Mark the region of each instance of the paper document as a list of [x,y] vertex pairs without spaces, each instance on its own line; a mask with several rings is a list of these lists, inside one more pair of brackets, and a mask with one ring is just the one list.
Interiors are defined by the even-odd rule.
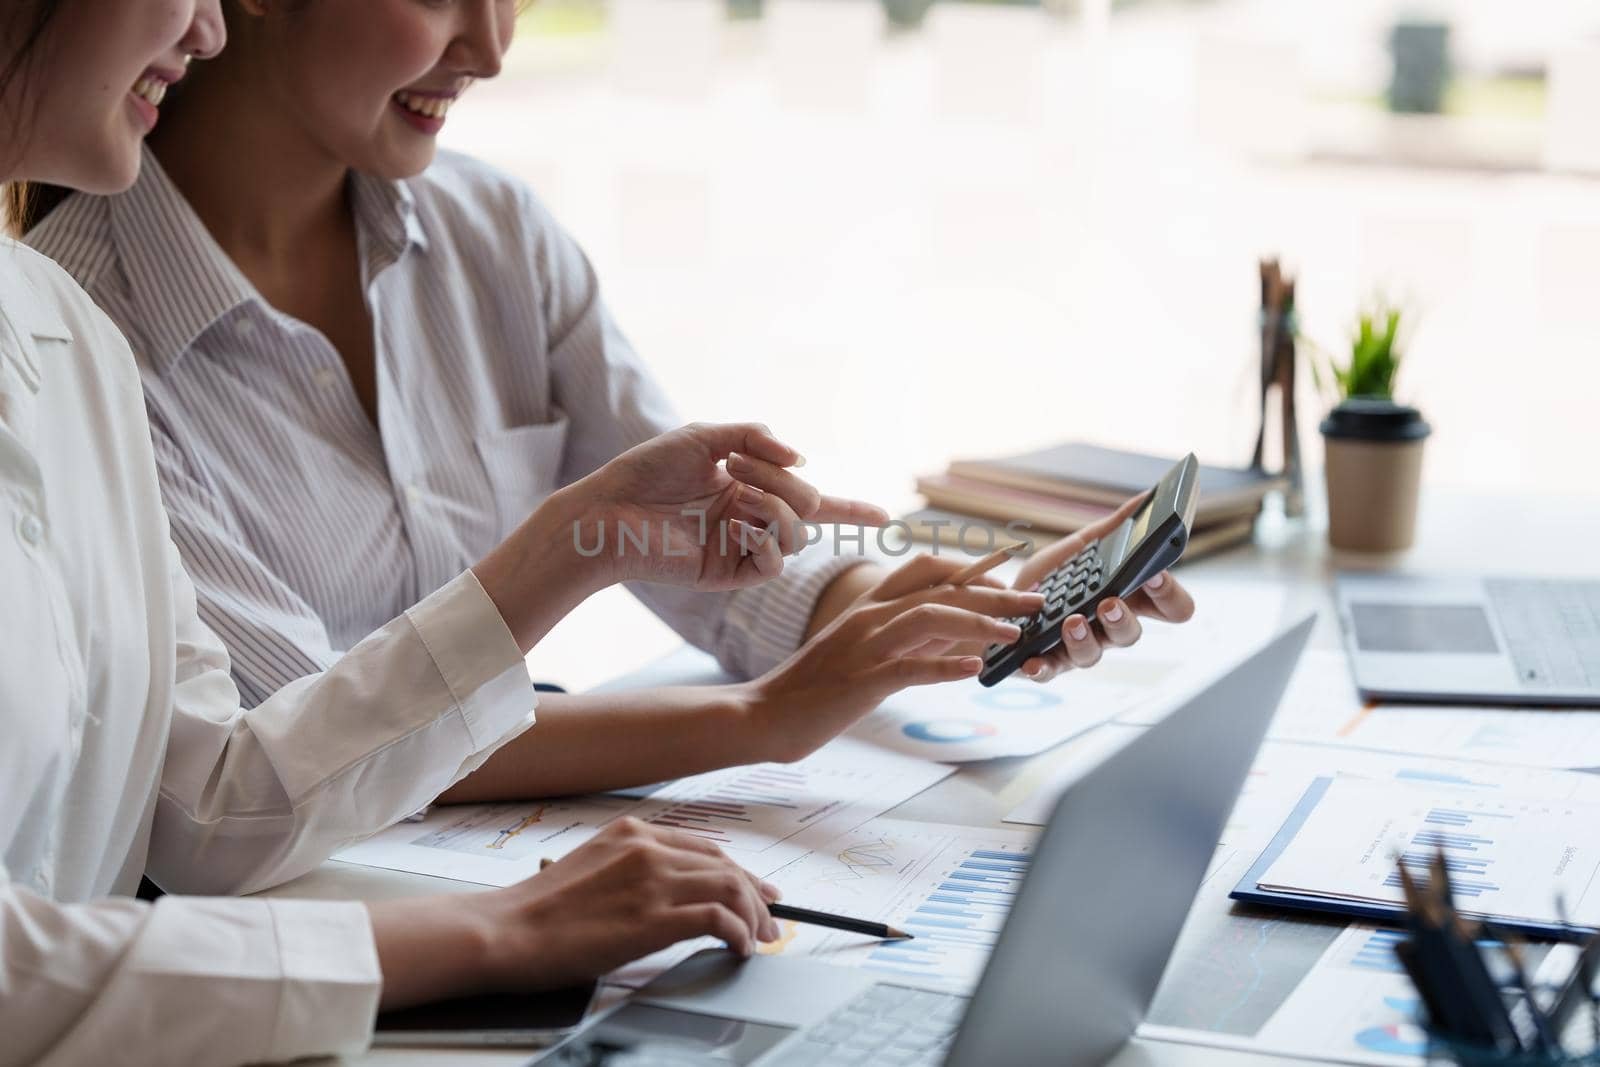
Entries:
[[1044,826],[1063,791],[1124,745],[1140,735],[1146,727],[1125,725],[1113,722],[1104,724],[1072,739],[1051,756],[1049,765],[1032,789],[1031,793],[1006,814],[1003,821],[1025,825]]
[[[1238,847],[1264,848],[1315,778],[1330,776],[1427,785],[1492,793],[1600,803],[1600,776],[1532,767],[1491,765],[1477,762],[1275,741],[1265,742],[1248,776],[1222,838]],[[1043,825],[1062,789],[1144,728],[1113,723],[1068,743],[1058,776],[1047,779],[1005,817],[1008,822]]]
[[[1422,1063],[1425,1050],[1421,1003],[1392,951],[1403,933],[1397,928],[1294,913],[1235,907],[1226,895],[1254,860],[1254,851],[1238,850],[1207,880],[1192,910],[1139,1035],[1145,1038],[1326,1061],[1406,1067]],[[1530,970],[1539,967],[1549,946],[1528,943],[1524,949]]]
[[[980,976],[1032,852],[1035,833],[1025,830],[995,830],[878,818],[820,845],[817,849],[767,877],[783,890],[785,903],[865,919],[883,921],[916,934],[911,942],[884,942],[874,938],[782,920],[780,939],[757,950],[766,955],[807,955],[840,965],[867,969],[897,983],[947,991],[970,992]],[[657,952],[607,975],[606,982],[639,988],[698,950],[720,944],[704,937]]]
[[1264,582],[1182,578],[1196,602],[1196,614],[1181,626],[1143,619],[1143,635],[1136,645],[1123,649],[1110,648],[1096,667],[1068,674],[1077,687],[1073,694],[1074,706],[1107,711],[1121,722],[1147,725],[1157,720],[1174,699],[1193,691],[1199,683],[1213,679],[1222,667],[1267,642],[1281,628],[1289,598],[1285,586]]
[[1031,861],[1035,834],[1026,831],[990,830],[879,818],[838,837],[774,873],[770,879],[784,891],[786,901],[807,908],[889,923],[915,935],[913,941],[891,942],[785,921],[783,939],[762,951],[772,954],[800,954],[869,971],[900,983],[969,993],[976,984]]
[[[987,689],[974,680],[916,687],[897,693],[847,731],[847,735],[885,749],[929,760],[952,763],[1037,754],[1091,728],[1123,709],[1123,704],[1107,705],[1104,692],[1079,684],[1088,672],[1073,672],[1042,686],[1017,675]],[[721,671],[712,656],[686,647],[634,673],[597,688],[594,692],[672,685],[721,684],[737,680]]]
[[1099,694],[1080,685],[1081,675],[1073,672],[1041,685],[1015,675],[987,689],[974,680],[911,688],[891,697],[848,732],[850,736],[887,749],[942,762],[962,762],[1036,754],[1099,725],[1117,711],[1094,698]]
[[1270,731],[1273,739],[1402,753],[1413,753],[1500,764],[1575,769],[1600,769],[1600,712],[1585,711],[1370,704],[1360,698],[1343,652],[1307,651],[1302,657]]
[[716,844],[747,869],[764,876],[839,833],[884,812],[951,774],[953,769],[842,738],[794,764],[763,764],[706,773],[673,782],[644,798],[602,796],[541,802],[435,807],[421,823],[401,823],[333,856],[337,860],[497,886],[511,885],[538,872],[541,858],[559,858],[582,844],[610,822],[625,815],[687,832]]
[[1142,1037],[1332,1061],[1381,1065],[1408,1065],[1422,1062],[1427,1046],[1422,1006],[1411,983],[1393,956],[1393,945],[1406,935],[1401,930],[1361,924],[1347,926],[1311,925],[1281,917],[1249,918],[1230,931],[1235,936],[1253,936],[1257,942],[1195,967],[1195,957],[1187,956],[1170,971],[1146,1024],[1138,1030]]
[[1259,880],[1260,889],[1312,895],[1337,900],[1403,904],[1404,896],[1396,862],[1403,862],[1425,883],[1427,865],[1439,848],[1443,850],[1460,912],[1558,924],[1557,898],[1564,899],[1575,923],[1586,926],[1600,925],[1600,892],[1589,891],[1600,865],[1600,847],[1595,846],[1595,827],[1600,824],[1600,805],[1468,791],[1334,779],[1297,834]]

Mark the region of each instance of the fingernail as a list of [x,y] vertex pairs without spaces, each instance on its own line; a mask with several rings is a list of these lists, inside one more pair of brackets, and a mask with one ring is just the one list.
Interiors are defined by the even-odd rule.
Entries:
[[1042,594],[1030,592],[1019,594],[1019,604],[1025,607],[1033,610],[1037,610],[1043,606],[1045,599]]
[[998,624],[994,632],[1008,642],[1017,640],[1021,635],[1021,628],[1013,624]]
[[806,466],[806,460],[804,456],[796,452],[796,457],[791,466],[795,468],[801,468]]
[[979,673],[983,667],[983,661],[981,657],[973,656],[963,657],[959,662],[960,669],[965,673],[974,674]]
[[1040,677],[1044,672],[1043,666],[1036,664],[1026,669],[1026,673],[1028,677],[1036,679]]
[[1068,624],[1068,631],[1070,636],[1075,640],[1083,640],[1087,638],[1089,633],[1087,625],[1081,617],[1074,617]]
[[1160,572],[1146,583],[1145,588],[1151,591],[1158,591],[1164,587],[1167,581],[1167,576],[1165,572]]
[[1109,623],[1116,623],[1120,621],[1124,614],[1120,601],[1112,600],[1106,607],[1102,613],[1104,620]]
[[730,452],[727,457],[726,461],[726,465],[730,470],[735,468],[748,469],[749,463],[743,455],[735,452]]
[[741,484],[737,495],[740,502],[752,506],[760,503],[764,494],[762,490],[753,486]]
[[776,902],[782,899],[782,892],[778,887],[771,883],[762,881],[760,887],[764,897],[770,902]]
[[763,922],[762,933],[762,939],[769,942],[776,941],[781,935],[780,928],[775,920],[768,918]]

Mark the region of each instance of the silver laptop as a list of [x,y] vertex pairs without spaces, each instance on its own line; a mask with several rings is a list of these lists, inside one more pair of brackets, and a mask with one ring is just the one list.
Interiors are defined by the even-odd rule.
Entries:
[[1043,831],[979,984],[971,998],[874,980],[862,971],[797,957],[759,957],[744,962],[724,951],[699,952],[532,1062],[544,1067],[728,1064],[786,1067],[819,1064],[947,1064],[972,1067],[1096,1064],[1111,1056],[1129,1037],[1147,1009],[1256,751],[1312,626],[1309,617],[1236,664],[1067,788]]
[[1589,579],[1466,578],[1341,574],[1337,583],[1339,613],[1358,688],[1368,700],[1548,705],[1600,705],[1600,581]]

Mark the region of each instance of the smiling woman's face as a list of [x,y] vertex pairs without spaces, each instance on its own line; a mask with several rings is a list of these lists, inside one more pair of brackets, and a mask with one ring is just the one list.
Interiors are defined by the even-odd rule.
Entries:
[[448,107],[473,80],[496,76],[514,31],[516,0],[305,0],[291,5],[253,0],[254,15],[235,22],[239,48],[253,54],[253,66],[269,83],[259,103],[290,116],[320,150],[355,170],[393,180],[413,176],[431,164]]
[[[0,93],[5,140],[18,147],[14,157],[0,161],[0,173],[7,179],[26,178],[99,193],[112,193],[128,187],[138,175],[141,141],[155,124],[157,103],[166,86],[183,76],[187,54],[213,55],[223,46],[224,32],[218,0],[63,0],[19,73]],[[0,53],[9,58],[24,42],[0,40]]]

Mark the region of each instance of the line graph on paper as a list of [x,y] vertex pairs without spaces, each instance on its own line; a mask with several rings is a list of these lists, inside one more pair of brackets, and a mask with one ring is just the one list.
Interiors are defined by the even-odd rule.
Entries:
[[809,888],[814,891],[858,895],[872,892],[872,883],[894,874],[902,861],[899,857],[903,852],[894,841],[882,836],[849,843],[832,854],[832,862],[818,867]]
[[458,813],[409,842],[420,847],[510,861],[521,860],[546,850],[546,831],[552,822],[570,814],[568,805],[558,803],[524,804],[477,805],[460,809]]

